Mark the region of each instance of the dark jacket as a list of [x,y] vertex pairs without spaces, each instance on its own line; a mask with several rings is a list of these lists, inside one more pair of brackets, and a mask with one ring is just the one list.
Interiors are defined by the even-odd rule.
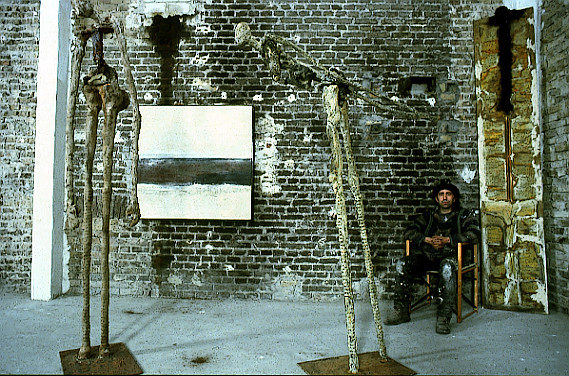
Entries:
[[[447,215],[440,215],[438,209],[431,209],[420,215],[416,216],[405,232],[405,239],[411,240],[415,246],[419,246],[427,255],[431,255],[437,257],[443,254],[452,254],[457,243],[462,242],[477,243],[480,238],[480,228],[477,214],[472,210],[460,208]],[[422,241],[427,237],[431,237],[436,235],[447,236],[451,239],[450,245],[446,245],[444,249],[440,250],[436,250],[431,246]]]

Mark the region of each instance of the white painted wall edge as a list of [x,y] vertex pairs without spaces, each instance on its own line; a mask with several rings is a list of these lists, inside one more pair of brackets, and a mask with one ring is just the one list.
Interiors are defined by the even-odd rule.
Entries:
[[40,6],[40,33],[38,66],[34,179],[31,281],[31,299],[36,300],[49,300],[61,294],[62,288],[64,233],[65,165],[65,130],[68,84],[69,55],[71,28],[71,7],[70,0],[42,0]]

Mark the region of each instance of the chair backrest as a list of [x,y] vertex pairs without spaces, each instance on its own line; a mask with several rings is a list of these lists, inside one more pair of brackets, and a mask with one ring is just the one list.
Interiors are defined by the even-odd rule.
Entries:
[[405,248],[406,254],[407,257],[408,255],[409,257],[410,253],[411,240],[407,239],[406,242]]

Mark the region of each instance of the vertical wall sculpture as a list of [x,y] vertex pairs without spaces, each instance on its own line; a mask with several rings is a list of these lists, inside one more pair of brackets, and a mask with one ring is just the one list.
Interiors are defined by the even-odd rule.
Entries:
[[539,73],[536,57],[536,49],[534,9],[515,10],[499,7],[494,16],[476,21],[474,25],[475,60],[479,149],[483,272],[484,306],[508,309],[548,312],[547,282],[543,220],[543,200],[539,103]]

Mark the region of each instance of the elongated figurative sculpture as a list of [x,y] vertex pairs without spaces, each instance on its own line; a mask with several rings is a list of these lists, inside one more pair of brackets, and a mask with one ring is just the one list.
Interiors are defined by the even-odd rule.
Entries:
[[[335,193],[336,223],[339,235],[339,243],[342,263],[341,272],[344,291],[344,304],[346,319],[349,368],[351,373],[357,373],[359,368],[355,322],[354,304],[351,275],[350,258],[348,248],[348,223],[343,176],[343,158],[342,145],[346,156],[347,174],[347,182],[355,200],[358,225],[359,225],[369,290],[381,360],[387,361],[387,354],[383,336],[383,329],[374,275],[374,271],[366,229],[364,207],[360,190],[359,179],[351,144],[348,114],[348,97],[353,96],[387,113],[417,116],[416,111],[407,105],[393,100],[347,80],[338,69],[327,69],[321,65],[307,53],[289,41],[273,34],[266,34],[262,40],[254,39],[247,23],[239,23],[235,29],[235,37],[238,45],[251,47],[260,52],[273,80],[305,89],[316,83],[322,85],[322,100],[327,116],[326,132],[331,146],[332,162],[329,179]],[[299,60],[289,55],[281,46],[294,50],[304,61]],[[287,70],[288,76],[283,80],[283,70]]]
[[[91,19],[88,27],[77,27],[74,32],[73,49],[66,129],[66,228],[76,228],[80,223],[73,193],[74,117],[79,85],[79,77],[87,43],[90,38],[93,44],[93,57],[96,67],[83,80],[83,92],[87,102],[84,202],[83,208],[82,261],[82,286],[83,302],[82,325],[82,340],[77,359],[85,359],[91,356],[90,331],[90,271],[93,230],[92,222],[93,184],[92,180],[99,114],[102,110],[104,118],[102,133],[103,156],[101,275],[102,279],[101,302],[101,344],[98,349],[100,358],[110,354],[109,335],[109,263],[110,241],[110,214],[112,194],[112,183],[113,153],[116,125],[119,112],[125,109],[131,104],[133,108],[133,129],[132,156],[133,156],[131,201],[126,211],[131,226],[136,225],[141,217],[137,197],[138,138],[140,133],[141,119],[135,86],[126,49],[126,43],[123,35],[121,22],[115,18],[100,20],[89,1],[72,1],[76,25],[81,24],[80,19]],[[114,33],[117,37],[129,93],[119,88],[117,71],[104,61],[103,38],[107,33]]]

